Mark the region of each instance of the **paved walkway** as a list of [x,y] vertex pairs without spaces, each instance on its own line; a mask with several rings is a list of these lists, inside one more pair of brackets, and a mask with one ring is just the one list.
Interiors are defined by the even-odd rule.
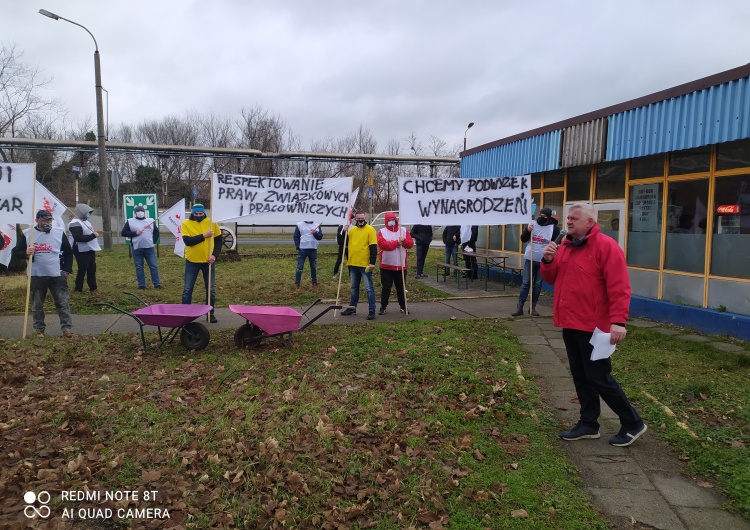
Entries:
[[[686,474],[686,467],[668,446],[658,441],[651,430],[629,448],[611,447],[606,441],[620,429],[616,416],[602,404],[601,439],[560,443],[582,476],[584,490],[589,494],[593,505],[610,520],[614,528],[640,529],[644,528],[706,530],[729,530],[750,529],[750,523],[738,515],[722,510],[725,499],[714,490],[701,487]],[[436,301],[409,304],[410,316],[404,317],[397,310],[376,318],[374,322],[400,320],[404,318],[425,319],[476,318],[491,317],[505,319],[505,323],[516,335],[527,355],[526,368],[537,375],[546,402],[555,418],[565,425],[574,423],[578,416],[578,405],[572,401],[574,391],[560,330],[552,325],[551,297],[542,297],[538,309],[542,317],[509,317],[516,305],[518,288],[508,287],[505,291],[497,284],[491,284],[486,292],[482,281],[471,282],[468,289],[456,287],[455,281],[437,282],[435,277],[419,280],[443,291],[450,297]],[[74,315],[74,329],[87,334],[110,332],[133,332],[139,329],[133,318],[120,314],[100,314],[96,315]],[[18,315],[0,316],[0,337],[21,337],[23,318]],[[244,319],[224,308],[215,311],[220,323],[209,325],[210,329],[234,329],[245,323]],[[366,323],[367,305],[360,304],[357,315],[345,317],[327,314],[318,322],[327,323],[356,321]],[[681,333],[681,339],[707,342],[726,351],[743,350],[730,344],[712,341],[710,337]],[[631,321],[629,325],[653,327],[658,332],[673,334],[679,333],[646,321]],[[58,334],[56,315],[48,315],[48,335]]]

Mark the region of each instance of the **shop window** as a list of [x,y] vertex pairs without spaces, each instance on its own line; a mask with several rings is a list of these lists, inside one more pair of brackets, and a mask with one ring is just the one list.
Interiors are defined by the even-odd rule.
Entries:
[[631,185],[628,209],[629,213],[627,255],[627,265],[649,268],[658,269],[660,260],[660,243],[662,223],[662,183]]
[[564,196],[563,192],[545,192],[543,198],[543,206],[551,209],[553,218],[557,219],[559,224],[565,226],[564,219],[562,219],[563,213],[563,200]]
[[704,273],[706,235],[705,231],[707,219],[708,179],[669,183],[667,203],[667,227],[664,269],[687,272],[698,273]]
[[716,275],[743,278],[750,278],[750,212],[750,174],[717,178],[715,182],[713,235],[712,242],[710,273]]
[[541,173],[535,173],[531,174],[531,188],[534,189],[538,189],[542,187],[542,178]]
[[710,168],[710,147],[699,148],[669,153],[669,175],[680,175],[693,173],[708,172]]
[[489,244],[487,248],[494,250],[503,250],[502,242],[503,226],[495,225],[489,227]]
[[615,162],[613,163],[603,163],[597,165],[597,172],[595,186],[595,200],[614,199],[622,199],[625,195],[625,162]]
[[655,155],[637,158],[631,160],[630,173],[630,180],[659,177],[663,177],[664,171],[664,156],[660,154],[659,155]]
[[719,171],[739,168],[750,167],[750,140],[742,140],[742,141],[720,144],[717,147],[717,165],[716,169]]
[[560,188],[564,187],[564,172],[561,170],[557,171],[547,172],[544,173],[544,188]]
[[505,231],[505,243],[504,250],[510,252],[520,252],[520,235],[521,225],[505,225],[504,229]]
[[590,168],[588,166],[568,170],[567,189],[567,201],[590,201],[590,183],[591,177]]

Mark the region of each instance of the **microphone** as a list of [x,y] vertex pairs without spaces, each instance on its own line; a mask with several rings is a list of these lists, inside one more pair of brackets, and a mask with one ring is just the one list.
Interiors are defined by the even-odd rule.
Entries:
[[555,243],[556,245],[560,245],[560,244],[567,234],[567,231],[563,230],[561,230],[557,238],[555,239]]

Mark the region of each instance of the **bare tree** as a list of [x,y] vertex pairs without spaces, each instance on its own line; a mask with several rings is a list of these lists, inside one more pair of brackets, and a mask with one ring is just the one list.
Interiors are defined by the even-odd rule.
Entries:
[[[16,46],[3,44],[0,48],[0,136],[7,137],[28,136],[27,126],[31,123],[40,123],[34,120],[39,114],[59,108],[59,104],[53,100],[47,99],[42,95],[42,89],[51,81],[42,77],[38,69],[32,68],[21,61],[22,53],[16,50]],[[13,161],[13,155],[5,150],[0,150],[0,154],[5,162]]]

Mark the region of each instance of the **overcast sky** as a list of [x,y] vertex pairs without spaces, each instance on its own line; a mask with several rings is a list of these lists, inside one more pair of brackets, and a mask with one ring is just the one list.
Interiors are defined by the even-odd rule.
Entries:
[[70,110],[69,121],[95,120],[93,41],[81,28],[37,14],[40,7],[86,26],[96,36],[101,54],[103,85],[109,92],[109,124],[135,124],[191,111],[236,119],[243,109],[258,105],[284,120],[299,137],[304,151],[314,139],[341,138],[364,125],[378,141],[381,154],[390,138],[403,139],[414,132],[425,146],[431,134],[454,146],[462,144],[467,123],[476,122],[467,135],[469,148],[750,63],[750,0],[519,0],[412,1],[406,0],[286,0],[264,1],[238,0],[0,0],[2,25],[0,41],[23,52],[22,61],[52,77],[51,90]]

